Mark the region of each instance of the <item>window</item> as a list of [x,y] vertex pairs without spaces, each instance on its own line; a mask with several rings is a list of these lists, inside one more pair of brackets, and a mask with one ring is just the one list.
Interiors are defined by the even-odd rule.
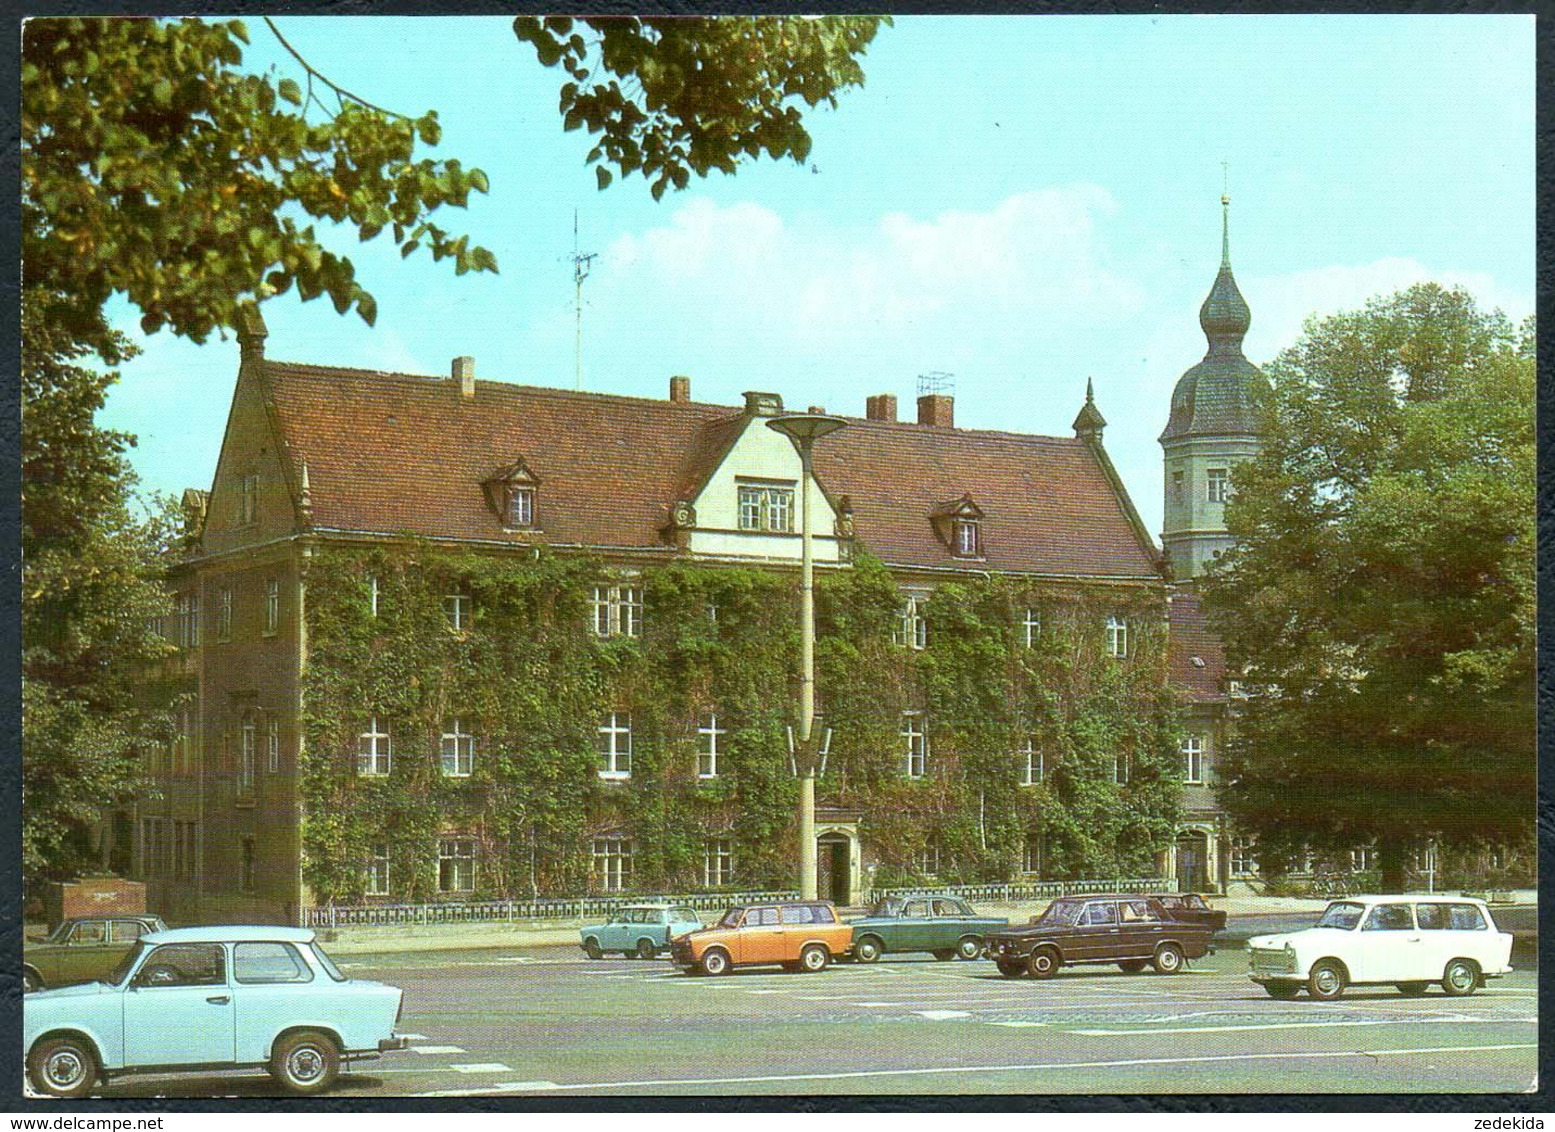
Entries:
[[1419,929],[1426,930],[1483,931],[1488,929],[1482,914],[1477,906],[1470,904],[1454,904],[1422,903],[1416,907]]
[[910,595],[905,598],[899,614],[899,624],[893,635],[895,643],[917,650],[925,649],[927,641],[927,620],[923,610],[929,599],[919,595]]
[[1038,874],[1042,871],[1042,844],[1040,836],[1035,834],[1028,834],[1023,843],[1022,870],[1027,873]]
[[469,596],[461,593],[447,594],[443,599],[444,613],[450,627],[457,632],[468,629],[471,624],[472,600]]
[[518,528],[528,528],[534,525],[535,504],[536,492],[534,487],[514,485],[511,490],[508,505],[508,526]]
[[1181,747],[1184,763],[1184,783],[1199,784],[1204,783],[1203,764],[1203,738],[1199,736],[1188,736],[1183,739]]
[[264,620],[264,635],[274,635],[277,631],[279,623],[280,585],[278,579],[269,579],[266,588]]
[[457,893],[468,892],[474,890],[475,866],[475,843],[473,839],[463,838],[444,838],[439,840],[438,863],[439,868],[438,879],[439,891],[443,893]]
[[703,714],[699,719],[697,773],[699,778],[708,779],[717,777],[722,735],[726,734],[725,730],[718,726],[718,716],[713,713]]
[[251,797],[254,789],[256,754],[256,724],[250,719],[243,722],[240,731],[238,790],[240,797]]
[[725,837],[707,839],[704,849],[704,884],[709,887],[718,887],[730,885],[734,880],[733,846],[732,839]]
[[906,776],[910,778],[920,778],[925,776],[928,748],[926,731],[921,713],[909,712],[903,714],[900,734],[903,742]]
[[1415,924],[1410,904],[1383,904],[1374,908],[1363,928],[1366,931],[1408,931],[1415,930]]
[[250,473],[242,477],[240,485],[239,512],[239,525],[251,524],[257,521],[258,475]]
[[592,597],[592,627],[595,635],[602,638],[617,636],[640,637],[642,631],[643,599],[641,586],[632,584],[595,585]]
[[311,970],[302,960],[292,945],[282,942],[245,942],[235,944],[233,951],[233,971],[239,984],[266,984],[308,982],[313,978]]
[[178,643],[185,648],[196,648],[200,643],[200,599],[197,593],[192,592],[179,596],[177,610],[179,629]]
[[256,869],[256,850],[255,839],[250,836],[244,836],[241,843],[241,872],[240,881],[241,891],[247,893],[255,891]]
[[1126,621],[1116,616],[1110,616],[1106,624],[1106,650],[1108,655],[1115,658],[1123,658],[1129,655],[1129,627]]
[[794,491],[793,487],[759,486],[741,484],[738,488],[738,521],[740,530],[785,533],[793,532],[793,503]]
[[1373,847],[1364,846],[1350,850],[1350,872],[1355,873],[1368,871],[1377,867],[1376,852]]
[[631,884],[633,847],[631,839],[617,835],[593,838],[592,848],[593,870],[597,883],[604,892],[623,892]]
[[931,837],[915,854],[913,860],[914,870],[921,875],[930,876],[936,875],[940,870],[941,865],[940,848],[938,838]]
[[1117,784],[1125,785],[1129,782],[1131,769],[1131,756],[1126,752],[1117,752],[1114,757],[1114,780]]
[[1044,754],[1033,737],[1028,736],[1025,740],[1020,752],[1022,759],[1022,776],[1019,784],[1026,786],[1039,784],[1044,780],[1045,774]]
[[1230,872],[1232,877],[1246,877],[1256,875],[1258,868],[1254,844],[1249,838],[1237,838],[1233,840],[1230,855]]
[[1184,500],[1184,473],[1180,471],[1172,472],[1171,487],[1171,502],[1175,504],[1181,504]]
[[377,842],[370,846],[366,868],[365,887],[366,895],[373,896],[389,895],[389,848],[387,842]]
[[379,611],[379,597],[380,593],[379,578],[376,574],[368,575],[368,588],[369,606],[371,617],[377,618]]
[[1024,612],[1023,619],[1021,623],[1022,633],[1022,642],[1024,647],[1031,648],[1037,644],[1041,631],[1041,614],[1038,608],[1027,607]]
[[218,597],[218,602],[216,636],[218,641],[226,642],[231,640],[232,622],[232,610],[233,606],[232,593],[231,589],[220,589]]
[[976,520],[959,519],[954,521],[953,536],[953,548],[956,555],[964,557],[977,557],[981,554],[980,525]]
[[632,738],[630,714],[612,712],[598,729],[597,748],[600,760],[599,778],[622,780],[630,778],[631,770]]
[[454,717],[441,737],[441,772],[446,777],[467,777],[472,773],[474,749],[474,737],[462,729],[462,718]]
[[197,986],[224,986],[226,982],[224,950],[220,944],[188,943],[184,944],[166,944],[153,949],[140,968],[135,979],[135,986],[150,988]]
[[107,942],[108,930],[106,922],[93,920],[79,923],[73,926],[69,939],[69,943],[78,945],[89,944],[103,944]]
[[794,925],[809,924],[813,922],[812,909],[810,905],[783,905],[779,910],[780,914],[779,919],[780,925]]
[[377,717],[373,716],[369,720],[368,728],[359,734],[357,761],[358,774],[364,776],[381,776],[390,774],[391,762],[391,738],[386,728],[381,729]]
[[1212,503],[1225,503],[1230,497],[1230,482],[1227,468],[1211,468],[1206,471],[1207,481],[1207,500]]
[[280,768],[279,722],[273,718],[267,721],[267,772],[273,774],[278,773]]
[[1117,909],[1115,904],[1111,902],[1098,902],[1087,905],[1086,910],[1079,921],[1081,925],[1111,925],[1117,923]]

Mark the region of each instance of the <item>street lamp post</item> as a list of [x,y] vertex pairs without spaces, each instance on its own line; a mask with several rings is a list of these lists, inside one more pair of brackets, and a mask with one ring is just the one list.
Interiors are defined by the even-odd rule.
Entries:
[[815,899],[817,895],[815,821],[815,785],[819,745],[814,734],[815,704],[814,652],[813,537],[811,507],[812,451],[816,440],[845,426],[844,419],[811,413],[782,415],[766,421],[768,427],[789,437],[801,460],[801,670],[799,730],[794,753],[795,767],[799,782],[798,834],[800,845],[800,898]]

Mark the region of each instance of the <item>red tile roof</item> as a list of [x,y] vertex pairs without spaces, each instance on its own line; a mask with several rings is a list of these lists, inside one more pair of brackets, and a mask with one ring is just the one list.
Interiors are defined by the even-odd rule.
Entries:
[[1222,641],[1210,629],[1202,608],[1199,594],[1191,590],[1180,590],[1170,594],[1168,609],[1169,633],[1168,658],[1169,682],[1193,702],[1224,701],[1225,656]]
[[[527,536],[504,531],[479,487],[495,470],[521,457],[541,482],[536,519],[547,542],[613,548],[665,548],[662,531],[674,500],[691,496],[716,467],[742,427],[741,409],[477,381],[474,399],[462,399],[452,380],[266,360],[262,369],[291,460],[307,462],[314,526],[323,529],[521,542]],[[832,496],[850,496],[858,538],[890,564],[1108,577],[1156,576],[1152,549],[1143,545],[1095,454],[1080,440],[850,419],[850,426],[816,446],[817,475]],[[982,507],[986,561],[957,560],[935,536],[929,515],[937,503],[967,493]]]

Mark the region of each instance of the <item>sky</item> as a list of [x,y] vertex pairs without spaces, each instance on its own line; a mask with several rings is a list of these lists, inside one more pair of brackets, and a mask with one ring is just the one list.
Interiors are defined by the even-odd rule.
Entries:
[[[1068,436],[1089,377],[1108,425],[1104,442],[1149,530],[1159,533],[1162,505],[1161,433],[1175,381],[1205,353],[1196,313],[1219,268],[1222,181],[1230,190],[1231,261],[1253,316],[1245,353],[1260,365],[1297,340],[1307,316],[1348,310],[1420,280],[1459,285],[1518,320],[1535,309],[1534,22],[1528,15],[902,17],[878,35],[863,61],[867,83],[805,118],[815,144],[806,164],[765,159],[654,199],[639,176],[598,192],[585,131],[564,132],[555,103],[564,74],[540,66],[503,17],[278,17],[277,26],[315,68],[368,101],[413,115],[438,110],[443,142],[421,153],[483,168],[492,191],[435,219],[496,253],[500,273],[459,276],[423,254],[402,260],[386,235],[364,244],[349,229],[324,232],[379,301],[376,327],[290,293],[264,304],[270,358],[446,376],[454,355],[474,355],[478,378],[568,388],[574,385],[574,214],[582,251],[598,253],[584,287],[582,368],[586,390],[664,398],[671,375],[690,375],[693,399],[737,406],[745,389],[779,392],[788,406],[862,416],[867,395],[891,392],[911,419],[920,374],[953,374],[956,425]],[[124,367],[100,422],[139,436],[131,458],[147,491],[210,487],[239,362],[236,342],[140,334],[135,311],[117,300],[109,311],[145,352]],[[245,68],[303,77],[260,21],[251,19]]]

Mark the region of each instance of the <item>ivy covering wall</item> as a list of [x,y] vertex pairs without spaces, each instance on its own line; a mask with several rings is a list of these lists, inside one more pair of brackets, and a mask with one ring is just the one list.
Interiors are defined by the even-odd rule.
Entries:
[[[438,839],[456,834],[477,844],[475,899],[592,892],[590,840],[618,833],[634,844],[631,892],[681,891],[703,887],[703,852],[709,837],[731,840],[738,888],[792,885],[795,784],[784,735],[797,699],[798,605],[795,572],[676,563],[641,570],[645,612],[641,637],[597,638],[591,631],[591,590],[613,574],[601,561],[545,551],[481,555],[410,544],[318,548],[307,573],[308,666],[304,679],[302,778],[304,877],[318,903],[360,901],[372,844],[389,843],[391,896],[408,902],[438,899]],[[1171,837],[1180,777],[1174,701],[1165,686],[1164,596],[1158,589],[1040,585],[1007,578],[960,579],[937,586],[927,606],[928,646],[918,651],[893,642],[901,597],[897,582],[876,560],[860,554],[853,568],[819,578],[817,669],[820,703],[835,737],[817,800],[861,811],[860,837],[879,884],[913,880],[924,848],[937,847],[939,882],[1002,880],[1021,872],[1029,838],[1040,841],[1044,877],[1146,874]],[[602,781],[596,751],[599,723],[609,711],[632,715],[631,778]],[[392,766],[386,777],[357,774],[358,737],[372,716],[392,738]],[[470,777],[444,777],[440,764],[441,735],[455,716],[476,740]],[[697,718],[715,710],[722,729],[718,778],[697,778]],[[928,730],[927,774],[907,778],[902,712],[919,710]],[[1131,656],[1105,656],[1107,617],[1129,621]],[[1046,773],[1040,785],[1021,786],[1026,736],[1042,749]],[[470,623],[455,631],[444,610],[451,593],[470,598]],[[1023,642],[1026,609],[1040,609],[1042,626],[1031,648]],[[1127,758],[1128,782],[1115,782],[1115,758]]]

